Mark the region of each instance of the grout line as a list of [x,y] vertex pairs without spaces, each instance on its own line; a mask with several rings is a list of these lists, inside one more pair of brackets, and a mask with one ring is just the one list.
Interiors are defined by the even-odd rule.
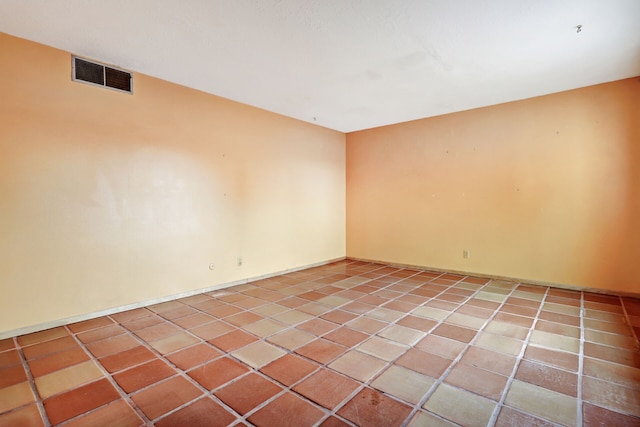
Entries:
[[[13,337],[14,345],[20,357],[23,368],[27,377],[27,381],[29,382],[38,410],[42,419],[44,423],[45,427],[50,427],[51,425],[49,418],[44,407],[44,399],[41,398],[36,386],[35,379],[33,376],[24,354],[22,345],[18,343],[17,337]],[[15,408],[11,410],[18,409]]]
[[497,404],[487,425],[489,427],[495,425],[509,390],[515,378],[516,373],[523,358],[525,352],[529,345],[530,339],[534,331],[540,315],[542,311],[547,297],[549,293],[550,288],[547,287],[541,300],[532,324],[526,336],[521,349],[519,353],[516,357],[516,361],[502,393],[501,397]]
[[[124,391],[109,372],[103,367],[98,358],[91,353],[86,346],[68,326],[64,326],[76,342],[90,358],[103,374],[103,375],[116,390],[124,401],[125,400],[129,405],[146,424],[147,424],[151,421],[132,400],[130,396]],[[85,412],[65,421],[65,423],[93,412],[114,402],[114,400],[105,404],[86,412]],[[81,332],[86,332],[92,330],[99,329],[98,327]],[[100,381],[97,379],[85,384]],[[127,329],[126,333],[131,334]],[[104,339],[112,338],[110,336]]]
[[582,398],[583,384],[584,352],[585,340],[584,316],[585,314],[584,293],[580,291],[580,339],[578,363],[577,384],[577,405],[576,424],[581,427],[583,423],[583,402]]

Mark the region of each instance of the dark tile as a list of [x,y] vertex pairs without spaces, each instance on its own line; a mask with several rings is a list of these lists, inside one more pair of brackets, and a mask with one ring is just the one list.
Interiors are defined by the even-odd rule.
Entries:
[[239,413],[244,415],[256,407],[282,391],[281,387],[259,375],[254,373],[249,374],[225,386],[214,393],[219,398],[225,403]]
[[89,357],[83,349],[79,347],[75,347],[70,349],[47,356],[32,360],[28,362],[31,372],[34,377],[38,377],[76,364],[90,359]]
[[201,343],[167,356],[168,359],[181,369],[186,370],[190,369],[205,362],[210,361],[222,355],[220,351],[205,343]]
[[433,334],[441,336],[466,343],[470,342],[476,335],[477,331],[471,329],[465,328],[459,326],[443,323],[434,330]]
[[350,348],[363,341],[369,337],[366,333],[359,332],[347,327],[342,327],[324,336],[325,339],[332,341]]
[[144,424],[142,420],[131,406],[125,400],[120,399],[98,409],[90,412],[71,421],[64,426],[67,427],[103,426],[131,427],[138,427]]
[[26,347],[23,348],[23,353],[27,359],[33,359],[66,350],[79,346],[72,336],[66,336],[64,337],[55,339]]
[[243,331],[239,330],[235,330],[233,331],[210,340],[208,342],[212,344],[216,347],[226,352],[230,352],[245,346],[253,342],[257,341],[257,338]]
[[296,353],[300,354],[306,357],[322,364],[326,364],[333,360],[348,349],[347,347],[328,341],[321,339],[317,339],[297,349]]
[[204,387],[210,390],[215,389],[225,383],[249,371],[247,367],[227,357],[223,357],[216,360],[189,371],[188,375],[194,379]]
[[162,419],[155,422],[155,427],[175,427],[179,426],[200,427],[222,427],[227,426],[236,420],[236,417],[210,398],[205,397],[177,411]]
[[335,310],[324,314],[320,317],[324,319],[340,325],[343,325],[358,316],[355,315],[355,314],[341,310]]
[[338,414],[359,426],[401,426],[411,413],[412,408],[404,404],[394,400],[372,389],[365,388],[338,411]]
[[22,364],[15,364],[8,367],[0,368],[0,388],[7,387],[22,382],[27,381],[27,377],[24,369]]
[[333,409],[345,399],[359,387],[358,382],[323,368],[306,379],[294,387],[293,390],[328,409]]
[[103,379],[44,400],[44,407],[47,413],[48,418],[52,424],[58,424],[64,421],[99,407],[107,403],[120,398],[120,395],[107,379]]
[[248,418],[248,421],[259,427],[269,427],[273,426],[284,427],[289,427],[308,426],[315,425],[324,415],[323,411],[290,392],[287,392],[256,412]]
[[319,366],[296,355],[288,354],[265,366],[260,371],[272,378],[285,385],[290,386],[311,373],[317,369]]
[[177,373],[176,371],[164,362],[158,359],[146,363],[114,375],[113,377],[120,387],[128,393],[130,393],[169,377]]
[[577,386],[578,378],[576,374],[548,366],[526,360],[522,360],[518,368],[515,378],[544,388],[562,393],[573,397],[577,397]]
[[203,392],[182,376],[177,376],[147,388],[132,395],[131,397],[134,402],[144,413],[151,421],[166,413],[194,399],[203,394]]
[[533,415],[523,413],[508,407],[503,407],[501,410],[495,425],[497,427],[513,427],[517,426],[536,427],[553,427],[556,425],[551,423],[533,416]]
[[137,365],[152,360],[157,356],[145,347],[141,346],[137,346],[130,349],[101,358],[99,361],[105,368],[108,372],[112,373]]
[[635,427],[640,426],[640,417],[636,417],[619,413],[585,402],[583,405],[583,427],[590,427],[614,426],[618,427]]
[[427,353],[414,348],[412,348],[395,362],[398,365],[403,366],[414,371],[430,376],[434,378],[439,378],[446,369],[451,364],[452,360],[433,354]]

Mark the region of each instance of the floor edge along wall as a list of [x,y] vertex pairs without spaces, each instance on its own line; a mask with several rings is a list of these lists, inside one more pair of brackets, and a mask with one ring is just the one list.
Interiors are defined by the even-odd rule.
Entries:
[[12,330],[0,332],[0,340],[13,337],[32,333],[56,327],[118,313],[138,308],[147,307],[156,304],[175,300],[203,293],[227,288],[248,283],[254,281],[265,279],[314,267],[325,265],[346,259],[345,256],[328,260],[266,274],[211,286],[194,290],[126,305],[65,318],[42,323]]
[[350,260],[382,264],[395,267],[464,275],[511,282],[525,283],[531,285],[550,287],[562,289],[605,294],[625,297],[640,298],[640,294],[609,291],[596,288],[589,288],[572,285],[535,281],[525,279],[474,273],[426,266],[421,266],[397,263],[353,257],[340,257],[272,273],[238,280],[195,290],[144,301],[127,305],[65,318],[8,331],[0,332],[0,340],[41,331],[52,328],[122,312],[182,298],[216,290],[220,290],[260,280],[274,277],[311,268],[325,265],[344,260]]

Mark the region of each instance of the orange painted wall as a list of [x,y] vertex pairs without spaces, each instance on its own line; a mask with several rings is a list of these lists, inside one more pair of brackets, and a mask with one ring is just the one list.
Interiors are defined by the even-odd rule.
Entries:
[[[544,282],[640,293],[640,97],[640,81],[635,78],[521,101],[347,134],[347,255],[352,257]],[[469,251],[469,259],[462,258],[464,249]]]
[[[71,81],[71,54],[0,33],[0,223],[0,333],[47,322],[339,258],[345,255],[345,135],[139,74],[134,74],[134,96]],[[237,267],[237,256],[243,257],[243,266]],[[215,262],[215,271],[207,267]]]

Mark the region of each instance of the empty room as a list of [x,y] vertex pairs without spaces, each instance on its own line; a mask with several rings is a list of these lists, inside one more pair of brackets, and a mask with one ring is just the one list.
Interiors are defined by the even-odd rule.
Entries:
[[169,0],[89,1],[1,0],[0,5],[0,426],[501,426],[640,426],[640,3],[636,0],[403,0]]

